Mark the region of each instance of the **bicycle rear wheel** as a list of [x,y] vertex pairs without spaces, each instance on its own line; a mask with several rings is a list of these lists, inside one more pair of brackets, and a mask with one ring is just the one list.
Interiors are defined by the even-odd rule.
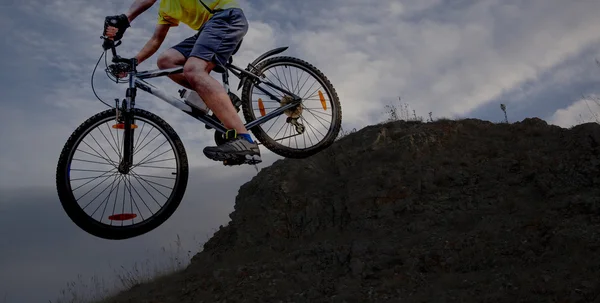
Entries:
[[[163,119],[147,111],[140,109],[133,109],[133,166],[127,174],[119,173],[118,167],[123,151],[123,126],[115,122],[116,112],[114,108],[94,115],[80,125],[72,134],[64,146],[59,158],[56,174],[56,187],[62,206],[67,214],[74,223],[88,233],[101,238],[115,240],[131,238],[151,231],[167,220],[174,212],[181,202],[187,185],[188,175],[188,161],[184,147],[178,135]],[[171,192],[165,194],[164,189],[172,186]],[[142,152],[143,148],[148,148],[149,152]],[[93,186],[94,181],[100,182]],[[158,200],[165,200],[162,204]]]
[[[301,97],[303,101],[299,107],[288,110],[283,114],[251,129],[256,138],[268,149],[281,156],[292,158],[306,158],[319,152],[331,145],[335,140],[340,130],[342,117],[340,102],[336,90],[324,74],[314,66],[303,60],[293,57],[282,56],[266,59],[257,65],[257,75],[265,76],[266,80],[283,88]],[[292,99],[280,91],[266,85],[260,86],[280,99],[274,101],[266,94],[255,87],[254,81],[249,80],[243,85],[242,100],[242,107],[246,122],[251,122],[286,104],[286,98]]]

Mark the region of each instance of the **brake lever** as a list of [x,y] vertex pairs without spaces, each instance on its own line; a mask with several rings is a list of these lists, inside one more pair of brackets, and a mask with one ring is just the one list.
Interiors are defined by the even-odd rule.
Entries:
[[112,49],[113,54],[115,54],[115,48],[121,45],[122,41],[120,40],[115,43],[114,41],[105,36],[102,36],[99,38],[104,39],[103,45],[102,45],[104,50]]

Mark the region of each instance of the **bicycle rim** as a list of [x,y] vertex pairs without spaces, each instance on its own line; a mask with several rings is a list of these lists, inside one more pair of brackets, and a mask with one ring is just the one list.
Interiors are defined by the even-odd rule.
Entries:
[[[263,61],[259,69],[267,80],[299,96],[303,99],[301,110],[287,112],[253,129],[256,136],[269,142],[262,142],[270,149],[278,154],[290,157],[302,158],[313,154],[327,147],[335,140],[341,123],[341,111],[337,94],[329,81],[317,68],[302,60],[289,57],[277,57]],[[245,91],[246,109],[245,113],[247,121],[252,121],[263,116],[280,107],[280,104],[255,87],[251,82]],[[281,99],[285,96],[283,92],[265,85],[260,86]],[[288,122],[289,117],[295,118],[305,128],[301,134],[294,124]]]
[[[120,174],[117,169],[123,146],[123,129],[117,126],[112,109],[89,119],[86,126],[74,131],[72,145],[64,147],[69,149],[62,167],[65,171],[63,183],[64,187],[59,186],[62,196],[61,200],[70,217],[81,227],[89,232],[101,237],[114,239],[125,238],[144,233],[156,227],[170,216],[181,200],[187,181],[187,159],[180,141],[171,128],[161,119],[154,115],[138,109],[134,110],[135,125],[133,142],[134,146],[134,164],[129,174]],[[165,188],[170,189],[170,193],[165,194]],[[94,164],[98,168],[90,168]]]

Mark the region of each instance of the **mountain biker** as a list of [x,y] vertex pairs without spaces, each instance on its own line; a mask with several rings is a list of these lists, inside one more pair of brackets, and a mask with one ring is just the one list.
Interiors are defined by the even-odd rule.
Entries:
[[[180,21],[198,32],[159,55],[157,64],[160,69],[184,66],[183,74],[168,75],[176,83],[197,92],[207,105],[228,130],[225,134],[225,143],[217,146],[205,147],[203,151],[207,158],[217,161],[231,161],[236,162],[254,158],[254,163],[261,163],[259,147],[249,134],[224,88],[209,73],[216,68],[222,68],[236,49],[248,30],[248,22],[237,0],[160,0],[157,23],[153,35],[135,57],[139,64],[154,54],[162,44],[170,28],[178,26]],[[105,24],[113,24],[114,26],[105,25],[104,35],[114,40],[119,40],[135,18],[155,4],[158,0],[135,0],[125,14],[106,17]]]

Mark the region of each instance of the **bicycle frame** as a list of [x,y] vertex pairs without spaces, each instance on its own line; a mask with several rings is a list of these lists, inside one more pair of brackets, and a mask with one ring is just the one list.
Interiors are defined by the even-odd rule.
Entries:
[[[180,98],[170,95],[160,88],[151,84],[143,80],[182,73],[184,67],[177,67],[168,69],[158,69],[132,73],[129,76],[129,89],[138,88],[159,98],[218,131],[224,133],[227,129],[220,123],[210,116],[183,102]],[[242,69],[230,63],[226,65],[226,69],[222,74],[222,79],[224,87],[228,93],[231,91],[229,87],[229,75],[228,70],[241,80],[243,76],[249,77],[256,82],[264,84],[286,93],[297,101],[301,98],[285,89],[274,84],[263,80],[258,76],[251,72]],[[298,105],[300,102],[292,102],[271,112],[264,116],[245,124],[245,128],[249,129],[266,122],[278,116],[288,109]],[[255,87],[270,97],[275,101],[280,102],[281,100],[264,88],[255,85]],[[130,102],[136,102],[132,98]]]
[[[119,172],[127,174],[133,162],[133,146],[132,142],[134,133],[132,126],[134,119],[129,113],[134,108],[138,88],[157,97],[211,127],[222,134],[228,130],[224,125],[205,113],[189,105],[180,99],[143,80],[182,73],[183,66],[167,69],[157,69],[137,72],[137,62],[135,58],[128,59],[119,57],[116,52],[116,46],[120,45],[121,40],[117,44],[103,36],[104,40],[103,46],[105,50],[111,49],[113,56],[112,62],[116,63],[121,62],[128,63],[130,67],[128,81],[129,86],[126,91],[126,98],[122,104],[122,115],[124,132],[123,157],[119,165]],[[246,129],[251,129],[280,115],[285,111],[296,106],[301,103],[302,98],[277,85],[263,79],[258,75],[250,71],[250,67],[256,70],[255,65],[262,60],[267,57],[283,51],[288,47],[283,47],[266,52],[251,63],[245,70],[232,64],[231,60],[225,65],[222,74],[223,84],[227,92],[230,93],[229,82],[229,70],[240,79],[240,86],[247,81],[253,81],[255,86],[273,100],[282,103],[278,97],[257,85],[263,83],[292,97],[293,101],[255,120],[245,124]],[[117,103],[117,119],[119,115],[119,107]]]

